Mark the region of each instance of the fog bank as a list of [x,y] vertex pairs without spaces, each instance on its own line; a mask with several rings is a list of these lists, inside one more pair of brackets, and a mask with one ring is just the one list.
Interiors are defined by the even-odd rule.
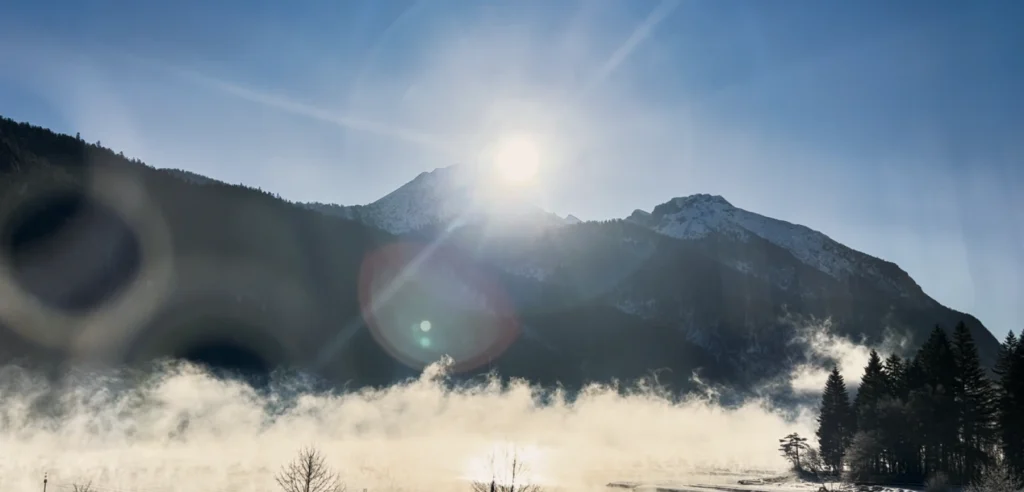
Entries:
[[676,400],[653,388],[624,392],[594,385],[572,400],[557,392],[544,392],[519,381],[504,385],[495,380],[454,388],[444,383],[445,365],[430,365],[419,379],[381,389],[330,394],[310,391],[310,385],[295,376],[278,377],[268,390],[258,390],[238,382],[214,378],[193,365],[175,364],[145,375],[110,371],[75,374],[59,386],[13,366],[0,370],[0,490],[38,490],[45,472],[49,474],[51,490],[70,490],[71,484],[89,481],[102,491],[276,491],[273,474],[303,446],[317,446],[352,490],[469,490],[466,480],[487,480],[503,473],[503,458],[516,453],[526,462],[528,477],[547,486],[576,490],[601,489],[608,481],[673,479],[712,469],[781,471],[786,466],[777,451],[778,438],[792,431],[813,436],[813,413],[807,410],[790,420],[757,399],[729,409],[719,405],[711,393]]

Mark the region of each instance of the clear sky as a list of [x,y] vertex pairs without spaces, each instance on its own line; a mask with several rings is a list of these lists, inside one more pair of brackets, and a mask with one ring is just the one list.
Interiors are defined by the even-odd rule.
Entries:
[[722,194],[736,206],[817,229],[852,247],[898,263],[941,303],[976,314],[998,337],[1024,326],[1024,2],[972,0],[830,1],[704,0],[700,1],[398,0],[285,2],[257,0],[147,2],[131,0],[5,0],[0,15],[0,114],[93,140],[159,167],[177,167],[278,192],[286,199],[350,204],[371,202],[427,169],[480,159],[482,149],[511,132],[533,134],[542,152],[542,167],[532,193],[538,204],[553,212],[591,219],[621,217],[679,196],[697,193]]

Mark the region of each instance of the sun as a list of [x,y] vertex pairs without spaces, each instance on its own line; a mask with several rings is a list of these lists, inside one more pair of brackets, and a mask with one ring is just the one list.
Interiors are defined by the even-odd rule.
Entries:
[[524,185],[533,181],[538,173],[541,161],[539,148],[534,140],[526,136],[518,135],[503,139],[497,143],[494,149],[492,160],[494,168],[500,177],[505,183],[513,185]]

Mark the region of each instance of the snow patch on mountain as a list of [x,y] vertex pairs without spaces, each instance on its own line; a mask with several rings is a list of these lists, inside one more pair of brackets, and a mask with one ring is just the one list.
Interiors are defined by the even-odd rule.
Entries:
[[403,234],[438,225],[457,226],[459,222],[466,220],[477,211],[471,177],[455,166],[422,173],[413,180],[373,203],[358,208],[360,216],[364,221],[394,234]]
[[907,277],[905,281],[891,278],[880,270],[880,264],[886,263],[853,250],[833,240],[824,234],[801,225],[767,217],[735,207],[720,195],[698,194],[676,198],[657,206],[649,213],[637,209],[627,220],[643,225],[668,236],[683,239],[701,239],[713,232],[733,237],[741,241],[749,241],[754,235],[787,250],[800,261],[837,279],[845,279],[854,274],[877,278],[889,286],[901,291],[906,289],[906,280],[912,283],[903,271],[895,272]]
[[[487,236],[506,238],[534,235],[550,228],[582,223],[580,219],[571,214],[563,218],[548,212],[519,197],[515,191],[494,182],[485,169],[468,165],[455,165],[426,172],[380,199],[367,205],[348,206],[312,203],[303,206],[325,213],[365,223],[396,235],[402,235],[424,231],[437,232],[475,226]],[[681,239],[700,239],[716,233],[744,243],[758,237],[788,251],[798,260],[840,281],[855,275],[875,279],[878,286],[905,296],[919,292],[919,288],[907,274],[894,265],[843,246],[822,233],[803,226],[767,217],[735,207],[722,196],[704,194],[675,198],[657,206],[651,211],[636,210],[626,219],[665,235]],[[546,277],[544,269],[530,263],[518,264],[509,257],[497,262],[503,270],[516,275],[540,279]],[[745,258],[736,258],[730,265],[740,272],[764,278],[772,273],[760,271]]]
[[575,217],[562,218],[539,208],[518,198],[514,192],[498,189],[477,169],[471,166],[454,165],[419,174],[416,178],[378,200],[366,205],[347,206],[313,203],[304,205],[309,208],[333,215],[363,222],[396,235],[407,234],[429,228],[453,229],[466,225],[478,225],[490,223],[512,226],[551,227],[581,222]]

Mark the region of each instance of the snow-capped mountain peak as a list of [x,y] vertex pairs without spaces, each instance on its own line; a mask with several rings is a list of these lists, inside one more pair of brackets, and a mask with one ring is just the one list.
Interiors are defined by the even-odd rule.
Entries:
[[[892,277],[894,265],[853,250],[833,240],[824,234],[804,226],[764,216],[735,207],[723,197],[716,195],[698,194],[684,197],[678,197],[657,206],[650,212],[639,210],[633,212],[626,220],[643,225],[668,236],[683,239],[701,239],[713,232],[730,236],[742,241],[747,241],[756,236],[787,250],[800,261],[838,279],[844,279],[854,274],[877,278],[892,287],[895,279],[897,290],[904,291],[910,285],[916,286],[903,271],[898,271],[898,279]],[[882,273],[880,269],[888,269],[888,273]]]
[[[696,194],[688,196],[675,198],[659,207],[670,205],[679,208],[690,207],[711,208],[724,209],[733,208],[732,204],[723,197],[719,195],[701,194]],[[654,213],[659,211],[657,206]]]
[[720,195],[697,194],[683,197],[677,197],[657,206],[650,212],[635,210],[628,220],[647,226],[663,234],[682,239],[693,239],[705,237],[712,231],[726,232],[724,231],[740,232],[729,226],[737,209]]
[[478,208],[475,202],[474,178],[470,169],[458,166],[449,166],[420,174],[411,181],[373,203],[360,207],[362,218],[387,231],[397,234],[408,233],[431,225],[448,224],[474,212]]
[[452,165],[420,173],[417,177],[378,200],[367,205],[345,206],[314,204],[306,205],[319,211],[360,221],[398,235],[419,231],[431,227],[455,227],[492,221],[500,222],[504,225],[521,224],[546,227],[574,223],[573,218],[564,219],[545,211],[521,198],[516,193],[496,187],[488,172],[471,165]]

